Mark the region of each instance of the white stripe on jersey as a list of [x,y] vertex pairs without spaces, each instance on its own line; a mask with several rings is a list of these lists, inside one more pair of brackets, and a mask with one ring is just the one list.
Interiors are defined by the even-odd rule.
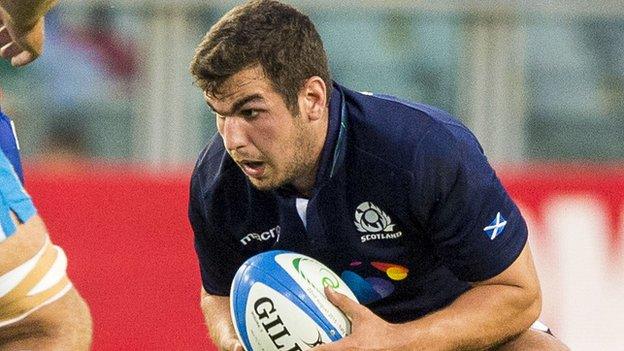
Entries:
[[10,120],[10,123],[12,130],[15,141],[16,146],[18,151],[19,149],[20,151],[20,146],[14,122],[13,120]]

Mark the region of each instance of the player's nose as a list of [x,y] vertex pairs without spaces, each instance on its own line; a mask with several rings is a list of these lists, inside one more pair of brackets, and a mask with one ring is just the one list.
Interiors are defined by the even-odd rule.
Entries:
[[247,145],[248,139],[243,119],[239,118],[226,117],[223,122],[221,130],[221,135],[223,139],[225,148],[228,150],[236,150],[241,148]]

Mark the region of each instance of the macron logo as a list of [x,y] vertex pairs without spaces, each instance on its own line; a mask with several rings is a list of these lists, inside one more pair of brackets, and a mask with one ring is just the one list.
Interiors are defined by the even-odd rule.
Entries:
[[490,240],[494,240],[498,236],[503,233],[507,222],[499,211],[496,216],[492,222],[487,226],[483,230]]
[[281,228],[278,224],[277,226],[266,231],[259,233],[249,233],[239,241],[245,246],[254,241],[264,242],[267,241],[274,241],[274,243],[278,242],[280,237]]

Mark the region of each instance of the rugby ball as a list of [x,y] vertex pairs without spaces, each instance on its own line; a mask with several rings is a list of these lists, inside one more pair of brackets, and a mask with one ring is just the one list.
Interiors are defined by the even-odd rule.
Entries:
[[327,299],[324,293],[324,287],[328,286],[356,301],[356,297],[341,279],[327,267],[313,258],[293,252],[278,250],[264,252],[250,258],[238,269],[232,284],[230,294],[230,304],[232,320],[238,337],[246,351],[286,351],[307,350],[318,345],[335,341],[349,334],[351,330],[351,324],[347,317]]

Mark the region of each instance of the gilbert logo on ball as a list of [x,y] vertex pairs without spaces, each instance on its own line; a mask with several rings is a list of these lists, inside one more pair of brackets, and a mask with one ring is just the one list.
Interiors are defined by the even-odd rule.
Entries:
[[323,289],[328,286],[356,301],[356,297],[341,279],[322,263],[308,256],[286,251],[273,250],[256,255],[246,261],[238,270],[233,281],[230,294],[230,304],[232,319],[239,339],[247,351],[288,351],[307,350],[318,345],[338,340],[351,332],[351,326],[347,317],[325,297]]

